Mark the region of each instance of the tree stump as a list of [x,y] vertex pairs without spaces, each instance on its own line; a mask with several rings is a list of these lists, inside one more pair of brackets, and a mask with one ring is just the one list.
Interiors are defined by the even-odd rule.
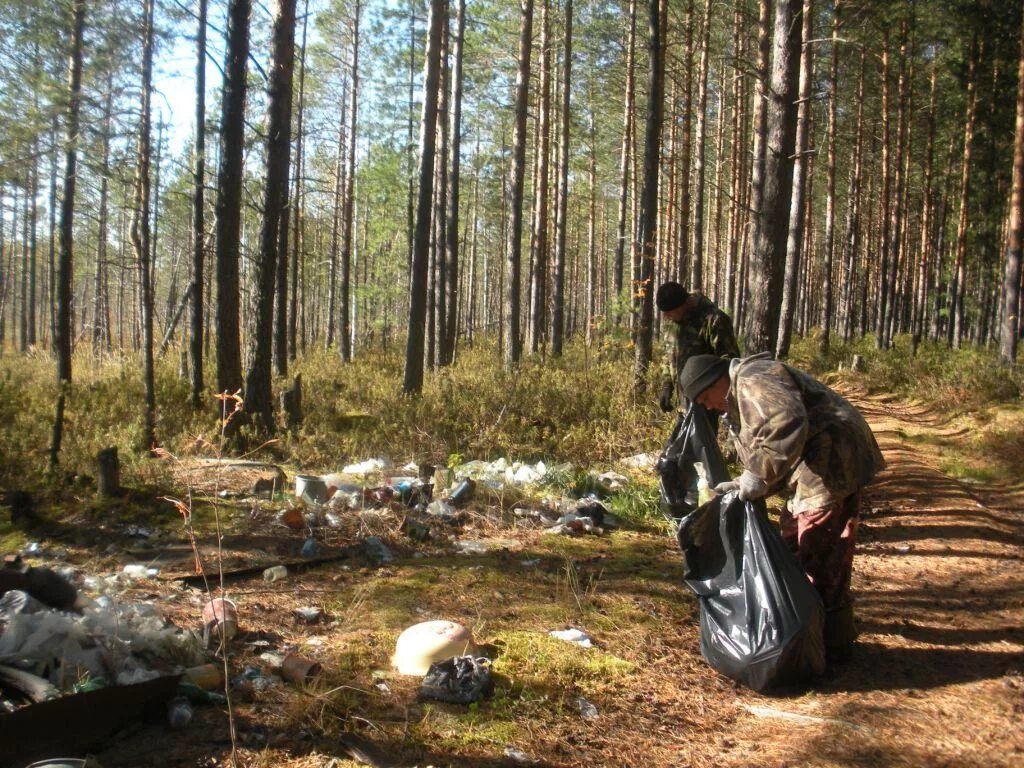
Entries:
[[97,489],[100,496],[111,497],[118,495],[120,491],[119,473],[120,469],[118,451],[115,446],[99,451],[96,458],[97,464]]
[[852,359],[851,366],[851,370],[858,372],[863,372],[866,366],[865,365],[864,359],[860,354],[855,354]]
[[281,410],[284,416],[286,427],[289,429],[293,429],[299,426],[303,420],[302,405],[302,393],[301,374],[295,377],[291,387],[281,392]]

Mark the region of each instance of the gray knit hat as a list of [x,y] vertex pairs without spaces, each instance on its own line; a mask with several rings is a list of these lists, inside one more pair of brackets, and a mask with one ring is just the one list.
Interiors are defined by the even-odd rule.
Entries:
[[681,389],[686,398],[693,401],[704,391],[713,385],[722,377],[728,375],[729,359],[709,355],[696,355],[688,358],[679,376]]

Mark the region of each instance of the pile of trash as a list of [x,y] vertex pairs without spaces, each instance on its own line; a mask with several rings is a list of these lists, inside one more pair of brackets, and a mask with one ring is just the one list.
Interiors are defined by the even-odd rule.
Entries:
[[[546,482],[571,472],[570,464],[548,465],[541,461],[534,464],[511,462],[504,458],[489,462],[470,461],[449,469],[437,469],[432,465],[411,463],[396,469],[387,459],[376,458],[345,466],[340,472],[321,475],[299,474],[295,480],[295,496],[304,502],[304,508],[290,508],[281,512],[280,521],[294,529],[341,525],[345,513],[386,508],[406,514],[403,529],[412,539],[430,539],[430,524],[436,522],[456,524],[464,520],[461,512],[481,489],[493,493],[514,489],[523,497]],[[595,493],[589,493],[578,499],[542,497],[537,503],[521,502],[512,510],[516,527],[539,527],[550,533],[563,534],[599,533],[619,523]],[[593,485],[608,491],[618,491],[630,480],[614,471],[593,476]]]

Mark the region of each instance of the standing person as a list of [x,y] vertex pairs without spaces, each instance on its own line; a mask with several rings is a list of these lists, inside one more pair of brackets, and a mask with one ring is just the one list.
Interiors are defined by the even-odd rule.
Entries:
[[716,486],[716,493],[737,491],[741,500],[754,500],[775,492],[787,491],[794,494],[780,516],[781,532],[821,597],[826,612],[824,633],[826,650],[832,660],[846,659],[856,638],[850,585],[862,490],[886,464],[870,428],[858,410],[838,394],[808,374],[762,355],[728,361],[708,354],[689,358],[679,379],[685,396],[713,411],[724,413],[744,472],[736,479]]
[[[690,357],[704,354],[727,358],[738,357],[740,353],[729,316],[701,293],[690,293],[677,282],[672,281],[661,284],[656,293],[656,304],[663,317],[675,323],[674,349],[663,366],[663,380],[659,404],[662,410],[667,413],[673,410],[679,374]],[[679,405],[685,406],[684,398],[680,396]]]

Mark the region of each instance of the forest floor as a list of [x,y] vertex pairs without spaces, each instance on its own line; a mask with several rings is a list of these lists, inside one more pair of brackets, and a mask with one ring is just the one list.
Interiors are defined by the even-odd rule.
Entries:
[[[231,651],[235,673],[267,651],[297,651],[323,664],[323,679],[306,689],[280,682],[263,690],[243,687],[233,693],[239,765],[299,768],[346,768],[357,764],[345,744],[351,733],[377,746],[377,766],[688,766],[695,768],[758,766],[955,766],[959,768],[1024,766],[1024,483],[970,482],[952,477],[948,460],[969,441],[972,425],[925,406],[853,392],[881,444],[888,466],[867,493],[853,578],[861,633],[854,657],[803,692],[767,696],[755,694],[714,673],[699,655],[696,601],[682,582],[682,562],[672,537],[656,525],[577,537],[547,535],[480,507],[464,517],[455,537],[483,543],[485,554],[454,554],[450,541],[414,542],[386,515],[360,518],[357,528],[330,529],[321,545],[343,558],[267,584],[258,574],[229,583],[227,593],[238,605],[241,632]],[[467,707],[417,701],[418,679],[400,677],[388,668],[398,631],[416,622],[436,617],[464,622],[493,659],[497,683],[494,698]],[[190,727],[178,732],[156,723],[125,732],[97,754],[102,767],[231,765],[231,739],[224,707],[198,706]],[[255,506],[226,514],[225,565],[267,565],[294,552],[306,534],[285,530]],[[157,578],[136,583],[122,599],[156,601],[166,616],[182,627],[195,627],[205,596],[170,579],[190,561],[179,531]],[[88,570],[117,567],[95,544],[118,540],[91,516],[96,541],[64,531],[68,560]],[[370,533],[381,536],[396,555],[394,562],[374,568],[356,542]],[[590,650],[548,637],[547,630],[577,626],[595,639]],[[295,607],[320,606],[326,619],[314,627],[295,621]],[[581,717],[580,697],[596,707],[597,718]],[[200,540],[200,551],[210,559],[212,543]]]

